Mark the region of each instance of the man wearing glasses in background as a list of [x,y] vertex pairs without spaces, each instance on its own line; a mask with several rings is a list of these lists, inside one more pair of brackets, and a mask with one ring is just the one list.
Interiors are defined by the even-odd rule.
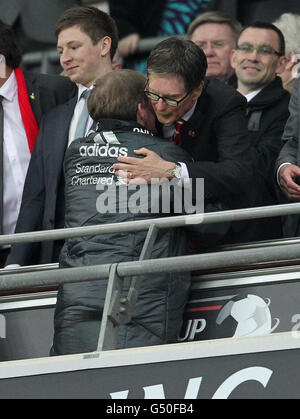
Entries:
[[[285,52],[285,43],[283,35],[279,29],[270,23],[264,22],[255,22],[246,27],[241,33],[236,48],[232,54],[231,64],[236,73],[238,91],[246,97],[248,103],[247,108],[248,130],[256,155],[255,160],[261,180],[260,187],[264,205],[273,205],[278,203],[274,178],[274,167],[276,159],[283,145],[281,139],[289,114],[288,109],[290,97],[289,93],[283,88],[281,79],[278,75],[283,71],[286,63]],[[282,237],[280,217],[265,220],[270,232],[270,238]]]
[[[252,153],[247,128],[245,113],[246,100],[230,86],[217,81],[206,81],[207,60],[203,50],[190,40],[184,40],[172,37],[161,42],[150,53],[147,65],[148,80],[144,92],[149,98],[159,123],[159,134],[174,141],[194,158],[194,162],[187,165],[165,161],[155,153],[145,148],[136,150],[137,157],[120,157],[114,167],[119,172],[126,171],[127,182],[138,182],[137,178],[144,178],[150,183],[152,178],[204,178],[205,204],[221,200],[226,208],[235,208],[250,207],[256,205]],[[254,226],[255,222],[234,223],[225,242],[237,242],[257,240],[259,232]]]

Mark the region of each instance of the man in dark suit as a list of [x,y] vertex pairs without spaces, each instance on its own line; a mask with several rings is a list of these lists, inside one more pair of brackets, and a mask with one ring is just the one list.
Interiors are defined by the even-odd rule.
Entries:
[[[135,158],[119,158],[119,163],[114,165],[116,170],[127,171],[127,181],[132,182],[137,177],[145,178],[149,182],[154,178],[204,178],[205,199],[206,203],[210,202],[221,201],[230,208],[245,207],[251,206],[252,187],[253,176],[251,156],[252,151],[250,147],[245,116],[245,99],[231,87],[216,81],[205,81],[207,63],[203,50],[191,41],[174,38],[170,38],[158,44],[151,52],[148,61],[148,80],[145,90],[146,95],[150,98],[154,111],[160,124],[163,136],[174,140],[194,158],[194,162],[184,165],[179,162],[177,164],[163,160],[154,153],[146,149],[137,150],[136,154],[143,155],[145,159]],[[249,229],[249,237],[244,233],[238,234],[235,240],[249,240],[254,230]]]
[[[296,80],[294,89],[290,100],[289,109],[290,115],[288,120],[282,137],[283,145],[276,162],[276,175],[278,184],[281,190],[281,198],[283,203],[300,202],[300,188],[299,184],[300,174],[300,123],[299,119],[300,113],[300,106],[299,102],[300,92],[300,78],[296,79]],[[284,237],[295,237],[300,235],[300,219],[299,214],[293,214],[282,217],[283,221],[283,229]]]
[[[85,122],[85,133],[93,122],[86,119],[83,114],[86,107],[86,95],[96,79],[112,70],[111,61],[116,49],[118,40],[116,25],[110,16],[95,7],[89,7],[77,6],[64,12],[57,24],[56,30],[57,40],[57,48],[60,54],[60,61],[64,70],[71,80],[78,84],[78,96],[61,106],[55,108],[44,117],[41,123],[40,131],[30,163],[25,183],[21,208],[15,232],[45,230],[64,227],[64,186],[62,172],[62,167],[65,151],[69,143],[77,137],[77,128],[81,122]],[[58,256],[62,243],[44,242],[40,244],[18,244],[13,246],[7,264],[29,265],[36,263],[50,263],[58,260]]]
[[60,15],[67,9],[82,2],[79,0],[1,0],[0,5],[0,15],[2,20],[9,25],[13,26],[22,49],[23,53],[46,48],[55,48],[56,40],[54,34],[55,25]]
[[[238,44],[232,55],[232,66],[235,70],[238,83],[238,90],[247,100],[247,112],[248,128],[255,153],[256,172],[258,180],[257,189],[260,193],[261,206],[274,205],[279,204],[273,175],[275,162],[282,145],[281,139],[289,114],[288,109],[290,97],[289,93],[283,88],[281,79],[278,75],[284,70],[286,62],[285,55],[285,41],[282,33],[276,26],[267,22],[253,22],[243,30],[238,40]],[[262,227],[265,232],[265,239],[282,238],[281,217],[265,218]]]
[[[0,86],[1,106],[3,110],[3,152],[1,152],[1,160],[3,156],[3,166],[1,176],[1,183],[4,191],[0,192],[3,209],[0,210],[0,234],[12,234],[14,230],[20,206],[24,181],[30,158],[38,132],[42,115],[49,111],[54,107],[69,100],[75,93],[77,89],[75,84],[65,77],[34,74],[22,71],[20,67],[22,56],[13,31],[11,27],[0,21],[0,52],[2,59],[0,66]],[[0,247],[0,266],[2,268],[10,247]]]

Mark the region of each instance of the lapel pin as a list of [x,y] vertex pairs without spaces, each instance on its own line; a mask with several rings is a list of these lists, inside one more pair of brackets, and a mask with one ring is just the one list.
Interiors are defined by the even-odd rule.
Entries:
[[35,94],[33,93],[30,94],[30,99],[35,100]]
[[190,137],[195,137],[196,135],[195,131],[190,130],[189,129],[188,134]]

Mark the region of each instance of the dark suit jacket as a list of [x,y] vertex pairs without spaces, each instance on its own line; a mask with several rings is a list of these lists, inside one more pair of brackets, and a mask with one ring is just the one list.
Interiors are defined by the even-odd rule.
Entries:
[[273,174],[275,162],[282,147],[282,135],[287,121],[289,117],[289,108],[290,94],[282,86],[281,77],[277,77],[265,87],[248,103],[247,108],[248,129],[251,137],[251,141],[255,148],[256,152],[256,159],[257,169],[260,173],[267,189],[267,193],[265,205],[273,205],[278,203],[276,194]]
[[[264,88],[248,103],[247,108],[248,129],[255,152],[256,178],[261,180],[256,182],[257,193],[260,206],[275,205],[279,203],[276,191],[276,186],[273,175],[275,162],[282,145],[281,139],[286,122],[289,116],[288,106],[289,106],[290,95],[282,86],[281,78],[277,77]],[[261,231],[264,235],[264,239],[273,239],[282,238],[282,232],[281,217],[270,217],[265,219],[261,226]]]
[[56,41],[54,33],[56,23],[61,14],[67,9],[77,4],[82,3],[78,0],[1,0],[0,5],[0,15],[2,20],[6,23],[13,26],[17,19],[21,18],[21,25],[25,34],[30,38],[34,40],[49,43],[55,43]]
[[[63,100],[62,91],[54,93],[53,86],[48,85],[48,90],[43,91],[41,85],[36,91],[40,101],[41,108],[37,113],[42,114],[49,99],[53,109],[43,116],[41,120],[39,134],[32,155],[25,182],[20,212],[15,231],[16,233],[30,231],[35,231],[45,229],[51,229],[56,226],[63,227],[64,221],[60,217],[60,210],[56,210],[56,201],[57,195],[61,193],[61,186],[60,182],[61,176],[62,162],[67,142],[69,126],[77,99],[74,95],[77,89],[72,82],[73,89],[65,92],[65,100]],[[53,243],[44,242],[41,247],[38,243],[13,245],[6,264],[17,263],[21,265],[26,265],[38,263],[48,263],[52,261]],[[58,76],[50,77],[59,77],[69,85],[69,79]],[[73,93],[73,98],[67,102],[65,101]],[[66,102],[59,106],[54,107],[53,99],[57,106],[60,103]],[[50,95],[55,97],[50,100]]]
[[38,74],[24,71],[24,76],[29,96],[30,103],[37,122],[39,125],[43,115],[58,105],[64,103],[76,95],[77,88],[75,84],[68,79],[70,78],[54,75]]
[[[256,189],[256,183],[259,177],[255,171],[255,159],[254,150],[251,144],[247,127],[246,112],[247,103],[245,98],[232,87],[215,80],[208,80],[204,90],[197,103],[194,113],[189,121],[184,124],[181,130],[182,147],[194,158],[194,162],[187,165],[190,178],[204,178],[204,188],[205,204],[218,202],[222,202],[226,208],[233,209],[254,207],[259,205],[258,195]],[[261,220],[241,221],[234,222],[223,243],[233,243],[262,240],[266,239],[262,226]]]
[[208,80],[202,94],[198,100],[194,113],[189,121],[184,124],[181,131],[182,142],[181,146],[194,158],[194,162],[187,165],[190,178],[205,178],[205,199],[210,201],[223,200],[231,204],[233,196],[237,198],[243,194],[245,189],[253,179],[252,163],[249,159],[250,146],[245,115],[246,99],[230,86],[214,80]]

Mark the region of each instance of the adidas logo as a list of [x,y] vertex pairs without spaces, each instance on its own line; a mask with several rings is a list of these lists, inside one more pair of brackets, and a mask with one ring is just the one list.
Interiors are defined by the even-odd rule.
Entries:
[[107,131],[101,133],[89,132],[89,139],[94,139],[94,144],[88,145],[83,145],[79,147],[79,152],[82,157],[97,157],[95,156],[104,157],[111,157],[128,156],[128,149],[125,147],[119,147],[120,143],[115,135],[112,131]]
[[95,156],[104,157],[112,157],[127,156],[128,154],[128,150],[126,147],[110,146],[109,144],[105,145],[95,144],[91,144],[93,145],[84,145],[80,146],[79,151],[80,155],[83,157],[97,157]]

